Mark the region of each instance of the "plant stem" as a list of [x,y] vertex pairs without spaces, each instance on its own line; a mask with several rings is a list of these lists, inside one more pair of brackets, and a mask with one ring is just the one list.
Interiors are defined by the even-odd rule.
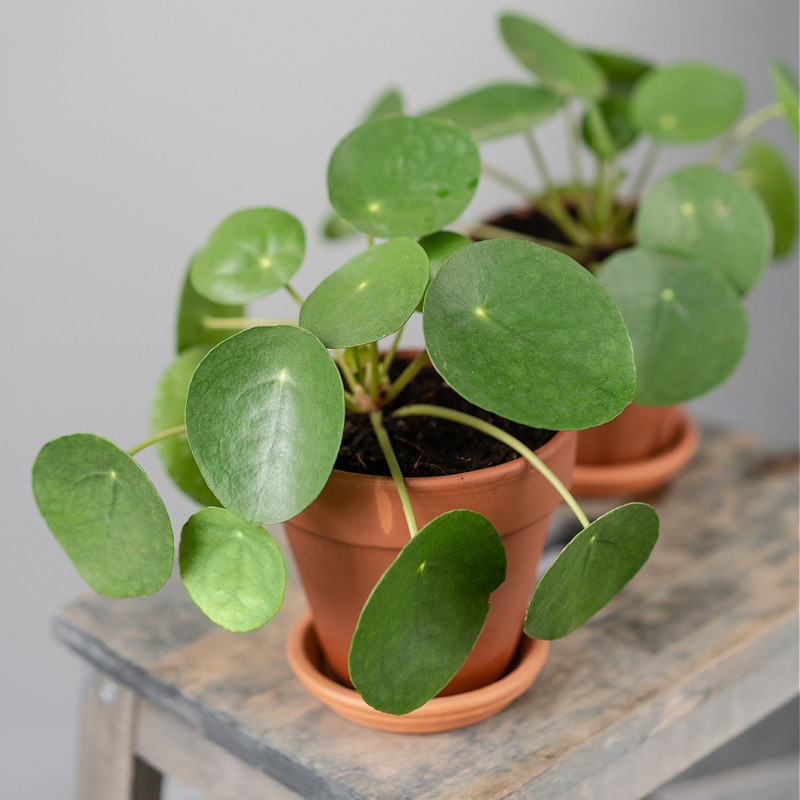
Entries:
[[582,188],[584,184],[578,144],[579,138],[578,126],[571,103],[567,103],[564,107],[565,118],[567,125],[567,137],[568,153],[574,185]]
[[403,407],[394,412],[395,416],[402,417],[416,415],[426,415],[456,422],[480,431],[502,442],[518,453],[530,463],[553,487],[559,494],[578,519],[584,528],[589,527],[590,521],[571,494],[561,481],[533,451],[513,436],[494,425],[471,415],[448,408],[426,404],[417,404]]
[[283,286],[286,290],[295,301],[298,306],[302,306],[304,301],[301,295],[300,296],[288,282]]
[[469,232],[471,237],[475,239],[498,239],[502,238],[519,239],[530,241],[567,254],[576,259],[583,255],[584,250],[581,246],[567,244],[537,237],[488,224],[478,224],[470,227]]
[[650,140],[641,165],[637,174],[631,186],[630,198],[633,203],[637,202],[651,173],[660,150],[660,146],[654,140]]
[[482,164],[482,170],[487,177],[519,194],[525,199],[530,201],[535,195],[535,191],[501,170],[488,164]]
[[401,503],[411,539],[417,534],[418,528],[403,476],[389,437],[383,422],[383,417],[380,409],[370,412],[370,421],[379,443],[382,452],[386,461],[400,497]]
[[526,130],[523,135],[526,143],[539,173],[545,192],[549,192],[554,190],[554,184],[541,149],[536,138],[531,130]]
[[750,135],[762,125],[773,119],[783,117],[785,112],[782,103],[776,102],[759,109],[741,120],[723,140],[707,159],[707,163],[714,166],[718,165],[724,156],[735,146]]
[[128,455],[133,456],[144,449],[161,441],[177,436],[182,435],[186,433],[186,425],[182,424],[164,430],[149,437],[128,450]]
[[387,391],[386,396],[386,402],[390,401],[399,395],[428,362],[428,355],[427,351],[423,349],[405,368],[401,374],[392,384]]

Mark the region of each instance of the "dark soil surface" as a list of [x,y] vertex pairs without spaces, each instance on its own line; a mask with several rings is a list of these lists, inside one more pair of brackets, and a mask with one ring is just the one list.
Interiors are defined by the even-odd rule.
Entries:
[[[447,386],[433,368],[425,368],[395,401],[384,408],[384,423],[405,477],[423,477],[453,474],[501,464],[519,457],[514,451],[491,437],[456,423],[423,416],[396,418],[391,415],[392,408],[413,403],[436,404],[475,415],[511,433],[534,450],[553,438],[554,432],[541,430],[510,422],[480,409],[465,400]],[[343,439],[336,468],[345,471],[388,476],[389,472],[367,415],[347,413]],[[390,370],[396,375],[401,367],[399,358]]]
[[[490,220],[488,224],[542,240],[566,244],[571,244],[558,226],[532,207],[506,212]],[[583,266],[588,268],[600,262],[617,250],[632,243],[612,242],[605,244],[598,241],[592,247],[587,247],[584,251],[576,260]],[[578,217],[574,209],[570,207],[569,212],[573,218]]]

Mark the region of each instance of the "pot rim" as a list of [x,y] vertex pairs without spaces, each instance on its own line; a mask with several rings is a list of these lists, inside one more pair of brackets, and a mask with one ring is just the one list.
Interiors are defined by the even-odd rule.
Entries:
[[[403,478],[408,488],[419,492],[438,491],[445,482],[481,482],[486,480],[487,473],[492,472],[495,478],[512,478],[534,468],[524,457],[520,456],[509,461],[488,467],[445,475]],[[378,485],[395,486],[392,477],[367,473],[360,473],[334,469],[331,474],[336,476],[337,482],[354,485],[365,482],[370,482]],[[534,451],[539,458],[547,462],[552,452],[561,448],[563,441],[570,437],[577,437],[577,431],[564,430],[558,431],[546,442]]]

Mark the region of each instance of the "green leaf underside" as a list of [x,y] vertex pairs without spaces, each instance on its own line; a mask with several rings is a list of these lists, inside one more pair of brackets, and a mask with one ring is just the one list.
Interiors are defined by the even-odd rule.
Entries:
[[737,166],[736,177],[744,185],[755,191],[762,200],[772,223],[774,235],[774,256],[779,257],[788,253],[791,249],[797,234],[798,224],[798,203],[797,188],[788,165],[782,153],[771,143],[764,141],[757,141],[750,144],[741,154]]
[[630,120],[629,105],[626,99],[618,97],[608,97],[598,102],[596,110],[591,110],[584,115],[581,131],[584,142],[602,158],[613,158],[616,154],[625,150],[636,140],[638,132]]
[[352,641],[349,659],[350,676],[357,690],[368,704],[386,713],[405,714],[421,706],[441,691],[464,662],[478,637],[489,609],[489,595],[505,580],[506,562],[504,548],[494,527],[481,515],[465,510],[455,510],[442,515],[429,523],[408,543],[375,587],[362,612]]
[[601,70],[607,79],[609,96],[628,97],[636,83],[653,69],[652,63],[646,62],[635,56],[625,53],[589,49],[584,51]]
[[458,393],[482,408],[527,425],[553,430],[580,429],[599,424],[617,415],[632,399],[635,379],[631,342],[623,321],[611,298],[592,275],[569,257],[534,243],[510,239],[483,241],[458,251],[447,261],[429,287],[423,308],[423,327],[427,350],[436,369]]
[[330,201],[338,214],[356,229],[367,235],[382,238],[405,236],[417,238],[443,228],[461,215],[474,195],[481,172],[480,158],[476,144],[469,133],[446,121],[434,119],[391,116],[369,122],[355,129],[337,145],[329,162],[327,180]]
[[[451,231],[444,230],[423,237],[418,241],[425,251],[429,259],[429,283],[437,275],[443,265],[453,253],[471,244],[472,240],[461,234]],[[416,309],[421,312],[423,307],[422,300]]]
[[735,123],[743,109],[745,96],[744,85],[738,76],[713,66],[700,63],[681,63],[653,71],[643,78],[636,86],[631,102],[631,112],[636,125],[658,142],[668,144],[685,144],[709,140],[724,133]]
[[328,348],[350,347],[377,341],[399,330],[414,312],[422,299],[429,277],[429,260],[423,248],[413,239],[401,237],[363,251],[322,281],[306,299],[301,309],[299,319],[300,325],[315,334]]
[[713,268],[639,248],[632,248],[611,256],[599,270],[598,279],[611,295],[624,318],[632,340],[637,373],[636,401],[644,405],[658,406],[686,402],[705,393],[723,382],[736,368],[744,354],[748,331],[747,315],[737,292],[729,280]]
[[755,192],[741,184],[733,175],[711,166],[700,165],[680,169],[658,180],[643,199],[636,218],[635,231],[637,242],[645,248],[679,256],[717,268],[731,280],[741,294],[746,294],[754,285],[769,263],[772,253],[772,226],[765,207]]
[[[194,371],[210,349],[201,345],[185,349],[163,373],[157,385],[150,413],[150,431],[154,434],[185,423],[185,407],[188,388]],[[207,485],[198,468],[184,433],[159,442],[157,446],[158,453],[168,475],[183,492],[202,505],[219,505],[218,501]]]
[[109,441],[91,434],[74,434],[51,441],[42,448],[33,466],[33,489],[37,506],[53,534],[88,585],[97,593],[111,597],[130,597],[150,594],[161,588],[171,574],[174,548],[171,523],[163,502],[141,467],[125,452]]
[[227,305],[214,302],[200,295],[194,288],[191,282],[191,269],[194,259],[192,259],[186,274],[180,297],[177,317],[176,348],[179,353],[191,347],[202,345],[209,349],[231,335],[231,330],[211,329],[202,324],[205,318],[242,318],[245,314],[245,308],[243,304]]
[[524,624],[525,633],[531,638],[551,640],[564,637],[586,622],[601,609],[624,587],[646,562],[657,540],[659,524],[657,514],[650,506],[642,503],[631,503],[614,509],[596,520],[570,541],[539,581],[531,599]]
[[516,134],[530,129],[550,118],[564,104],[561,96],[547,87],[505,82],[489,85],[470,92],[427,112],[426,116],[447,119],[471,133],[477,141],[486,141]]
[[781,103],[788,127],[799,140],[800,138],[800,99],[798,92],[797,81],[784,64],[775,59],[770,66],[770,74],[777,100]]
[[241,632],[255,629],[269,621],[281,607],[286,586],[286,569],[279,547],[264,528],[250,523],[221,508],[208,508],[195,513],[184,526],[181,537],[179,556],[182,580],[191,598],[213,622],[231,631]]
[[604,74],[591,57],[573,46],[555,32],[530,19],[512,14],[500,16],[500,33],[506,45],[514,57],[546,86],[563,96],[573,96],[591,99],[598,99],[606,94],[607,86]]
[[201,251],[197,254],[191,269],[191,279],[196,291],[209,299],[222,304],[240,304],[266,296],[282,288],[299,269],[305,255],[305,235],[301,223],[291,214],[276,208],[252,208],[236,212],[225,219],[214,231]]
[[186,410],[188,437],[194,456],[210,489],[227,509],[250,522],[264,524],[283,522],[305,508],[321,491],[332,469],[340,445],[344,420],[344,396],[340,375],[327,350],[310,332],[293,326],[280,326],[251,328],[233,336],[213,349],[198,367],[189,387]]

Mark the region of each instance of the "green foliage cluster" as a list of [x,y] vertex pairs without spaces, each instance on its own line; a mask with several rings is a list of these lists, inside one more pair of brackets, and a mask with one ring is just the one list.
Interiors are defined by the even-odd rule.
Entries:
[[[363,611],[351,648],[351,677],[366,701],[389,713],[406,713],[434,696],[461,666],[484,624],[490,594],[505,578],[505,553],[493,523],[468,509],[452,509],[418,530],[383,418],[387,401],[398,397],[428,361],[456,391],[480,407],[525,425],[561,430],[586,428],[613,418],[631,401],[635,386],[633,351],[623,319],[605,288],[574,259],[539,244],[517,240],[471,241],[445,228],[462,214],[475,192],[482,171],[478,147],[470,133],[448,120],[382,114],[353,130],[335,148],[328,166],[329,199],[339,216],[366,237],[366,249],[337,267],[303,299],[291,285],[306,252],[304,228],[292,214],[277,208],[246,208],[221,221],[191,261],[179,302],[176,358],[159,381],[151,413],[152,436],[128,451],[94,434],[73,434],[45,444],[32,467],[34,496],[45,521],[86,582],[99,593],[123,598],[157,591],[173,572],[173,531],[160,494],[134,458],[143,447],[157,444],[169,476],[203,507],[184,524],[179,541],[179,572],[190,598],[215,622],[233,631],[251,630],[270,620],[281,606],[287,577],[282,554],[264,526],[287,521],[314,501],[330,476],[341,441],[346,413],[368,415],[407,512],[409,542],[375,588]],[[588,619],[626,584],[648,558],[658,535],[658,517],[648,505],[628,503],[591,524],[564,486],[549,476],[584,527],[553,564],[532,597],[525,622],[528,636],[554,638],[566,635]],[[250,319],[245,304],[280,290],[298,304],[297,320],[282,322]],[[408,320],[421,314],[425,347],[398,378],[388,374]],[[404,406],[397,413],[445,417],[498,437],[503,434],[481,420],[445,408]],[[544,469],[534,453],[507,436],[504,440],[537,468]],[[578,297],[581,315],[569,313]]]
[[[530,151],[537,184],[523,185],[524,165],[511,176],[484,164],[484,172],[519,193],[526,207],[532,208],[560,230],[560,237],[535,240],[572,256],[598,277],[619,308],[632,338],[637,368],[636,402],[656,406],[689,401],[720,385],[733,373],[744,355],[749,325],[743,302],[773,257],[785,255],[794,246],[799,218],[795,178],[782,152],[769,142],[751,138],[768,121],[781,118],[797,136],[800,127],[797,82],[779,61],[769,65],[775,100],[742,118],[747,93],[742,78],[712,64],[697,61],[658,66],[634,55],[580,47],[534,19],[509,13],[499,18],[499,33],[508,52],[525,71],[529,80],[492,82],[467,91],[423,112],[427,117],[451,120],[470,132],[477,143],[522,136]],[[571,170],[567,179],[557,181],[549,156],[539,144],[539,127],[561,117]],[[705,161],[680,168],[647,185],[659,153],[667,147],[710,145]],[[371,110],[372,115],[403,112],[403,98],[392,90]],[[490,238],[526,235],[487,224],[473,226],[473,237]],[[720,166],[728,155],[736,155],[731,170]],[[345,231],[347,226],[329,224],[331,235]]]

